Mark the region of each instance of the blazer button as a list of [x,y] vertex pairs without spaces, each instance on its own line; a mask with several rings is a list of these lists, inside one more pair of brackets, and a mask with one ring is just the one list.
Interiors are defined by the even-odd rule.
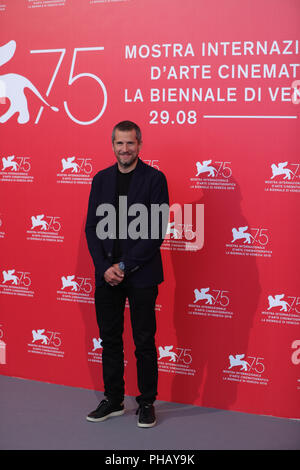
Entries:
[[112,255],[111,252],[107,253],[108,258],[109,257],[113,256]]

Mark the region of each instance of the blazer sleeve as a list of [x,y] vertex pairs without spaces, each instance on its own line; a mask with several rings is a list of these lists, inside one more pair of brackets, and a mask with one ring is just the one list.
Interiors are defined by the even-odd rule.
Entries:
[[88,248],[92,258],[95,268],[96,272],[102,277],[107,269],[111,266],[111,262],[106,258],[102,243],[102,241],[97,237],[96,230],[96,226],[98,222],[98,219],[96,215],[96,211],[98,203],[97,200],[97,185],[98,181],[96,175],[93,179],[89,198],[87,215],[85,229],[86,237]]
[[166,234],[169,214],[169,198],[167,182],[165,175],[161,172],[158,172],[154,179],[153,178],[150,190],[150,206],[153,204],[167,204],[167,217],[160,218],[159,223],[159,238],[151,238],[151,220],[149,220],[148,231],[148,239],[139,239],[134,242],[128,251],[123,257],[122,260],[125,265],[125,275],[138,269],[148,262],[151,258],[157,254]]

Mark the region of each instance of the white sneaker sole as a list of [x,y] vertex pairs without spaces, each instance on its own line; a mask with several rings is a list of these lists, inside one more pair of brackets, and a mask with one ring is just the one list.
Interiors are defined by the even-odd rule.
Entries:
[[156,419],[153,423],[149,423],[149,424],[137,422],[137,426],[140,427],[144,428],[148,428],[152,427],[156,425]]
[[116,411],[109,414],[101,418],[94,418],[87,416],[86,419],[91,422],[102,422],[111,417],[114,417],[123,415],[125,412],[125,410],[119,410],[121,411]]

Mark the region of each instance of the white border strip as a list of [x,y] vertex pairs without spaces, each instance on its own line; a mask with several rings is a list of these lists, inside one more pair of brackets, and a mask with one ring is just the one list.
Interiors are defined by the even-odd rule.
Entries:
[[239,119],[243,118],[262,119],[298,119],[297,115],[292,116],[284,115],[279,116],[271,115],[267,116],[259,115],[203,115],[203,118],[225,118],[223,119],[230,118],[235,118]]

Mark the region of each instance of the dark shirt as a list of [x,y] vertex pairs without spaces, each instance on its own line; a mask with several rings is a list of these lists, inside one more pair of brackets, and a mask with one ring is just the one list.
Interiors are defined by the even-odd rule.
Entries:
[[[116,240],[114,241],[113,258],[113,264],[119,262],[124,252],[124,245],[127,240],[119,239],[119,196],[128,196],[129,187],[134,171],[133,169],[131,172],[125,173],[120,172],[118,168],[117,173],[117,179],[116,202]],[[127,218],[127,214],[122,214],[123,217]]]

